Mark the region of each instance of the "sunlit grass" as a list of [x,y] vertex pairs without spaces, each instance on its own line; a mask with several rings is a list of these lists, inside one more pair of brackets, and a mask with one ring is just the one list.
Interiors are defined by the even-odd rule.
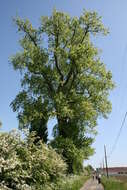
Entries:
[[127,190],[127,183],[126,183],[122,181],[114,179],[116,178],[111,178],[109,179],[103,178],[102,182],[104,186],[104,189],[107,190]]
[[59,186],[58,189],[63,190],[80,190],[80,189],[88,178],[88,176],[87,176],[81,175],[83,176],[72,176],[67,179],[65,179],[64,183],[57,185]]

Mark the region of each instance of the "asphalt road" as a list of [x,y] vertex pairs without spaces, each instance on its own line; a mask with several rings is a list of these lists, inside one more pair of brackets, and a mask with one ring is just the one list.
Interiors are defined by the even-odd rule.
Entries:
[[103,186],[102,185],[97,183],[97,180],[89,179],[80,190],[104,190]]

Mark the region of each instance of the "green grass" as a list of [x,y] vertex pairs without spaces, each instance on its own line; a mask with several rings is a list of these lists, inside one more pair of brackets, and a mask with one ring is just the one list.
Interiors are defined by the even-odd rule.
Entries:
[[117,180],[112,178],[108,179],[104,178],[102,179],[102,183],[103,185],[105,190],[127,190],[127,184],[119,180]]
[[88,176],[87,176],[81,175],[83,176],[73,176],[69,177],[66,179],[64,179],[66,180],[57,186],[59,186],[58,189],[61,190],[80,190],[80,189],[84,184],[88,178]]

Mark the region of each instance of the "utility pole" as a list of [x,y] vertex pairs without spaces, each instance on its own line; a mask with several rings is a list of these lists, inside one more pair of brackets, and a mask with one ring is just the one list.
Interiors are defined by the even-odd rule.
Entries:
[[103,160],[103,175],[105,174],[105,170],[104,167],[105,169],[104,164],[104,158]]
[[105,159],[106,170],[107,178],[109,178],[108,170],[107,157],[106,150],[106,146],[104,144],[104,147]]

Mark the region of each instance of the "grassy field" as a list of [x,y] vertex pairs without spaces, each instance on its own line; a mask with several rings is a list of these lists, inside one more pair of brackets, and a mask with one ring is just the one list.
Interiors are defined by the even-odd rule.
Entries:
[[114,178],[111,178],[107,180],[106,178],[103,178],[102,182],[104,186],[104,189],[107,190],[127,190],[127,178],[125,177],[118,177]]
[[123,182],[127,183],[127,176],[115,176],[115,179],[119,180]]

